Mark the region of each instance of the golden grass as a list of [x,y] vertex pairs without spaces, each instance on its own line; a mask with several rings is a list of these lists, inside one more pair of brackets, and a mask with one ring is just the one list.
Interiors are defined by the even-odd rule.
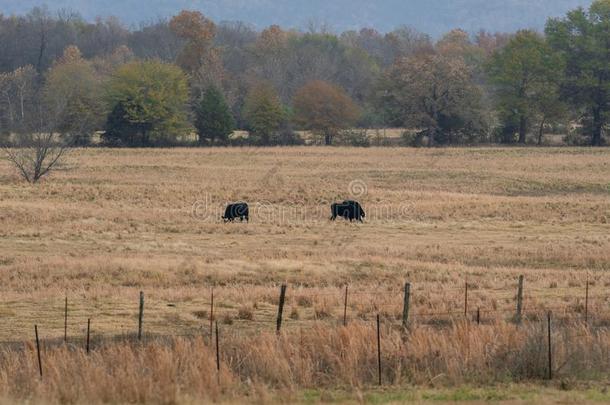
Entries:
[[[365,392],[378,384],[378,370],[375,327],[357,323],[348,327],[329,328],[322,324],[293,333],[284,333],[279,336],[268,332],[250,336],[232,333],[230,327],[222,327],[220,373],[216,368],[215,349],[202,338],[178,338],[149,341],[145,343],[117,342],[99,345],[88,355],[81,346],[46,345],[42,353],[43,377],[39,377],[35,347],[31,345],[18,349],[4,349],[0,351],[0,397],[64,403],[118,403],[196,403],[201,401],[270,402],[277,396],[284,402],[297,400],[296,394],[303,389],[323,390],[349,387],[355,392]],[[401,387],[417,386],[439,388],[472,384],[490,386],[506,382],[542,381],[547,373],[545,332],[536,326],[518,327],[504,323],[475,327],[462,322],[442,330],[414,329],[408,336],[384,325],[381,332],[381,378],[384,386]],[[607,374],[609,358],[605,356],[610,338],[608,331],[594,334],[581,325],[575,324],[566,329],[556,328],[553,338],[556,346],[553,366],[559,381],[554,386],[571,389],[580,378],[596,379]]]
[[[87,318],[91,318],[95,337],[134,333],[137,325],[138,290],[146,291],[145,332],[154,335],[208,333],[210,288],[214,286],[217,319],[231,318],[231,331],[273,331],[279,283],[289,283],[284,323],[288,331],[308,330],[317,320],[329,325],[342,323],[343,285],[350,284],[349,321],[369,320],[378,313],[395,322],[402,310],[402,287],[405,281],[413,283],[412,313],[415,323],[430,323],[421,313],[463,311],[463,285],[468,279],[470,313],[479,306],[488,320],[512,316],[518,274],[526,275],[526,309],[553,308],[560,316],[582,317],[586,278],[590,279],[590,313],[593,323],[602,324],[609,320],[610,238],[608,231],[610,212],[610,150],[555,148],[543,149],[505,148],[437,149],[369,148],[295,148],[141,149],[137,150],[87,149],[74,151],[63,168],[37,186],[24,185],[5,161],[0,162],[0,336],[1,341],[31,340],[35,322],[44,338],[63,337],[63,298],[70,297],[69,337],[82,340]],[[349,183],[365,184],[367,192],[359,198],[368,213],[366,224],[329,223],[329,203],[350,197]],[[226,201],[248,200],[253,211],[250,224],[223,224],[219,219]],[[311,385],[298,381],[289,390]],[[233,378],[241,379],[245,374],[234,370]]]

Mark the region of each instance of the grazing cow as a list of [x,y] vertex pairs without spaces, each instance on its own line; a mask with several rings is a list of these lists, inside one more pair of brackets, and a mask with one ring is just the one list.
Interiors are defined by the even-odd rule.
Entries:
[[346,200],[341,203],[335,203],[331,205],[331,213],[332,215],[330,219],[333,221],[338,217],[342,217],[345,219],[350,221],[357,220],[363,223],[363,220],[366,216],[365,212],[361,206],[357,201],[350,200]]
[[227,205],[224,216],[221,218],[226,222],[233,222],[237,218],[239,218],[241,222],[245,219],[247,223],[249,220],[249,207],[247,203],[239,202],[241,203],[236,203]]

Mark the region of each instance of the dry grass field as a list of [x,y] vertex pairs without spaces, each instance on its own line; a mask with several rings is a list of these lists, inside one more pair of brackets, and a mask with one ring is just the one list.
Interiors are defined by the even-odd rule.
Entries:
[[[375,315],[381,313],[388,366],[383,379],[396,386],[455,387],[464,384],[501,384],[541,378],[539,367],[520,363],[509,347],[526,356],[542,326],[535,322],[520,329],[502,321],[513,315],[518,274],[525,275],[524,311],[533,322],[546,310],[575,323],[582,319],[586,284],[589,279],[588,313],[595,333],[579,325],[561,338],[579,353],[579,364],[571,364],[573,353],[558,349],[557,369],[571,379],[602,382],[607,380],[609,332],[599,328],[610,323],[610,150],[559,148],[488,148],[440,149],[300,147],[136,150],[88,149],[74,151],[60,170],[36,186],[24,185],[4,160],[0,164],[0,342],[32,341],[34,323],[45,340],[63,337],[63,297],[69,300],[68,336],[74,342],[81,342],[88,317],[92,319],[94,339],[136,332],[139,290],[145,293],[144,331],[150,336],[201,335],[208,340],[210,291],[214,287],[215,313],[227,342],[223,354],[225,371],[219,384],[196,365],[213,362],[206,344],[196,339],[175,341],[156,347],[99,347],[96,365],[86,365],[83,352],[48,347],[48,357],[57,359],[48,384],[30,381],[37,371],[32,353],[20,357],[13,349],[2,349],[0,371],[0,398],[52,398],[51,402],[108,401],[196,402],[196,398],[231,401],[243,394],[264,402],[286,394],[290,399],[322,400],[301,390],[323,387],[340,389],[375,385],[375,359],[372,323]],[[355,196],[367,211],[366,223],[330,222],[330,203]],[[408,352],[401,349],[402,335],[394,326],[402,312],[404,282],[412,282],[411,318],[415,326]],[[284,349],[273,343],[279,284],[288,283]],[[246,200],[251,206],[251,222],[223,224],[220,219],[226,202]],[[474,332],[463,320],[465,282],[469,285],[468,317],[480,308],[485,326]],[[344,284],[349,284],[348,328],[334,328],[343,322]],[[409,398],[385,394],[374,400],[435,399],[418,390]],[[139,368],[154,369],[153,361],[169,374],[139,376]],[[131,359],[134,365],[111,373],[113,359]],[[62,390],[62,371],[83,382]],[[597,395],[579,394],[578,400],[609,399],[597,391]],[[177,362],[183,365],[175,376],[162,366]],[[488,349],[495,344],[507,349],[504,357]],[[109,389],[118,377],[131,386]],[[533,399],[529,395],[511,394],[506,399]],[[340,362],[334,356],[346,347],[350,348]],[[431,332],[418,326],[447,326]],[[171,381],[162,393],[159,381]]]

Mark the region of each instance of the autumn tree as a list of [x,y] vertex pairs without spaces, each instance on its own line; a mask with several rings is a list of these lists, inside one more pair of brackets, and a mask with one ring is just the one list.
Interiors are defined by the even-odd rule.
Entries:
[[184,44],[177,58],[176,63],[181,67],[190,75],[194,85],[198,90],[201,95],[209,85],[215,85],[222,80],[223,72],[219,50],[215,47],[213,42],[216,30],[216,25],[201,13],[197,11],[188,11],[184,10],[170,20],[169,26],[173,33],[183,40]]
[[359,108],[350,98],[343,89],[333,84],[321,81],[314,81],[309,83],[297,91],[294,98],[293,103],[295,114],[295,120],[301,127],[311,131],[323,137],[325,145],[331,145],[334,138],[340,131],[346,129],[355,124],[360,114]]
[[173,143],[181,135],[185,134],[188,127],[186,116],[186,108],[188,100],[188,87],[185,75],[178,66],[156,61],[134,62],[119,67],[108,83],[106,96],[109,112],[106,125],[105,141],[111,144],[130,146],[153,146]]
[[44,99],[49,109],[57,119],[57,130],[73,139],[76,144],[88,144],[91,136],[94,131],[102,128],[103,124],[102,118],[104,110],[103,101],[101,95],[102,89],[101,82],[90,62],[83,59],[79,49],[74,46],[69,46],[65,51],[62,57],[52,66],[47,75],[44,90]]
[[368,89],[378,76],[380,71],[375,59],[364,50],[358,47],[348,46],[347,41],[341,41],[334,35],[327,33],[315,33],[299,34],[292,32],[287,32],[276,26],[271,26],[263,31],[253,47],[254,62],[253,71],[260,78],[273,84],[279,93],[281,100],[285,103],[290,103],[297,90],[313,80],[321,80],[340,84],[352,98],[362,101],[366,98]]
[[277,134],[285,118],[285,111],[277,93],[271,84],[265,83],[259,83],[250,90],[246,99],[244,109],[244,113],[250,133],[256,143],[264,145],[270,145],[274,136]]
[[562,75],[564,63],[560,55],[552,50],[543,37],[532,31],[523,30],[517,33],[504,48],[494,53],[488,65],[488,72],[491,83],[494,87],[499,111],[504,120],[504,127],[512,127],[514,122],[518,129],[518,142],[523,145],[526,141],[526,137],[532,122],[536,116],[543,116],[541,120],[545,120],[549,113],[553,108],[552,103],[559,101],[558,91]]
[[484,30],[480,30],[474,37],[474,42],[479,49],[488,57],[505,46],[509,41],[512,35],[505,33],[490,33]]
[[289,68],[291,57],[289,45],[290,34],[276,25],[272,25],[261,32],[251,49],[254,63],[253,69],[260,78],[275,85],[280,91],[280,95],[286,102],[289,98],[290,92],[291,79],[289,76]]
[[610,0],[595,0],[587,12],[583,7],[569,12],[564,19],[552,19],[547,23],[546,34],[550,45],[562,54],[566,60],[565,77],[562,87],[562,96],[569,100],[572,106],[581,110],[587,119],[585,127],[593,146],[600,146],[603,142],[602,136],[610,118],[610,53],[609,49],[610,27]]
[[107,78],[113,74],[117,68],[128,63],[135,61],[136,58],[133,52],[129,47],[122,45],[117,48],[111,53],[93,58],[90,62],[91,67],[93,68],[98,76],[103,79]]
[[361,49],[348,47],[335,36],[327,33],[321,34],[314,33],[295,38],[290,41],[289,47],[291,57],[287,75],[291,79],[289,91],[292,99],[299,89],[313,81],[318,80],[337,84],[352,98],[360,102],[364,102],[367,95],[366,89],[376,80],[380,72],[377,64],[374,59]]
[[437,42],[435,47],[437,52],[446,56],[453,57],[460,57],[467,59],[480,51],[476,47],[471,41],[468,33],[460,29],[454,29],[447,33]]
[[173,33],[186,41],[177,59],[178,65],[188,72],[192,72],[196,71],[202,67],[204,62],[203,58],[212,46],[212,42],[216,29],[215,24],[201,13],[197,11],[188,11],[184,10],[170,20],[169,26]]
[[485,65],[488,55],[483,48],[479,47],[476,43],[472,41],[468,33],[460,29],[454,29],[443,36],[435,45],[435,52],[448,58],[461,59],[471,71],[471,75],[474,83],[483,87],[485,80]]
[[460,57],[451,57],[438,54],[422,54],[398,60],[384,78],[381,87],[387,95],[385,99],[389,109],[402,118],[403,125],[423,129],[423,133],[428,137],[428,146],[472,141],[481,132],[483,127],[480,112],[480,91],[472,79],[472,71]]
[[205,143],[214,144],[217,140],[224,145],[227,141],[229,136],[233,131],[235,126],[235,122],[230,110],[221,92],[216,87],[209,87],[203,94],[201,98],[195,106],[194,110],[195,116],[195,125],[199,138],[200,146]]

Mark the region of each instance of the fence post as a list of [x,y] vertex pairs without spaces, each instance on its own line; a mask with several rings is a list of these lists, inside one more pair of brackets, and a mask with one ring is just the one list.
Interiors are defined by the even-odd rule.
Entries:
[[468,320],[468,283],[466,279],[465,284],[465,288],[464,307],[464,315],[466,320]]
[[588,311],[589,291],[589,280],[587,275],[586,287],[585,296],[585,307],[584,312],[585,320],[585,324],[588,325]]
[[39,338],[37,325],[35,325],[35,334],[37,353],[37,357],[38,361],[40,378],[42,379],[43,375],[43,372],[41,358],[41,354]]
[[88,318],[87,322],[87,326],[86,345],[86,353],[89,354],[90,352],[90,318]]
[[404,288],[403,312],[402,317],[402,324],[404,328],[407,328],[408,324],[410,301],[410,292],[411,284],[408,282],[406,282]]
[[214,290],[212,286],[211,290],[211,294],[210,311],[210,342],[212,341],[213,337],[213,333],[214,313]]
[[477,308],[476,318],[477,324],[478,325],[480,325],[480,308]]
[[518,284],[517,303],[516,314],[515,319],[516,323],[520,324],[522,320],[522,314],[523,296],[523,292],[524,276],[520,274]]
[[345,289],[344,308],[343,321],[343,325],[346,326],[347,326],[347,311],[348,293],[348,284],[346,284]]
[[548,380],[552,380],[553,375],[552,368],[552,351],[551,330],[551,312],[549,311],[547,315],[547,319],[548,341]]
[[140,291],[139,311],[138,324],[138,340],[142,340],[143,317],[144,305],[144,295],[143,291]]
[[64,342],[67,342],[67,329],[68,311],[68,298],[66,295],[65,299],[64,324]]
[[216,320],[215,324],[216,344],[216,356],[217,374],[218,384],[220,384],[220,362],[219,341],[219,336],[218,323]]
[[285,304],[285,295],[287,287],[286,284],[282,284],[281,286],[279,302],[278,307],[277,322],[277,326],[276,331],[279,335],[281,328],[282,321],[284,302]]
[[378,313],[377,316],[376,320],[377,328],[377,341],[378,373],[378,383],[381,387],[382,383],[382,369],[381,356],[380,335],[380,317]]

